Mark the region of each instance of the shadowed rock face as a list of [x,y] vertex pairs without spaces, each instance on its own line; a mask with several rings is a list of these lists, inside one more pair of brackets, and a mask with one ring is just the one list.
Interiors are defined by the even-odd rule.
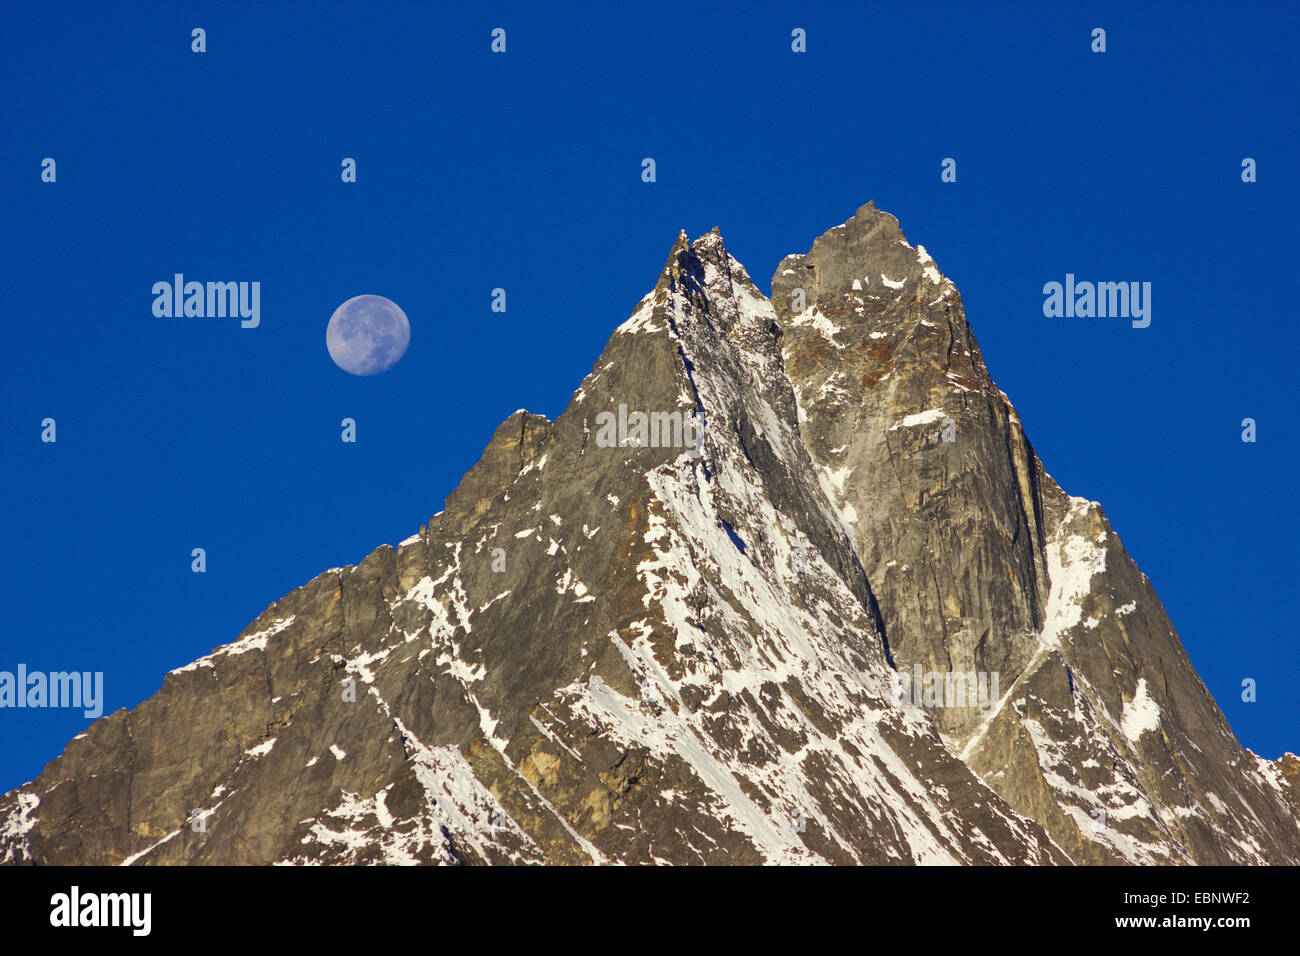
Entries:
[[[778,267],[770,303],[713,234],[676,241],[655,287],[635,308],[556,422],[518,411],[498,428],[482,457],[420,533],[349,568],[329,570],[274,604],[233,643],[171,674],[150,700],[97,721],[29,784],[0,798],[0,860],[12,863],[499,863],[506,862],[837,863],[1300,862],[1294,757],[1274,765],[1243,752],[1191,666],[1145,577],[1133,566],[1097,505],[1065,495],[1042,469],[1007,398],[992,386],[953,285],[871,205]],[[968,708],[900,698],[900,672],[997,673],[998,699]],[[668,423],[705,419],[700,447]]]

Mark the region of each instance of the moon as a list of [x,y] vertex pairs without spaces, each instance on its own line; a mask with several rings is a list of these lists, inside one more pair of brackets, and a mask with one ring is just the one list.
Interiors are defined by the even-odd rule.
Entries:
[[388,298],[373,294],[363,294],[347,300],[335,310],[329,321],[326,332],[326,345],[331,358],[338,367],[351,374],[359,376],[377,375],[389,369],[403,357],[410,342],[410,324],[403,310]]

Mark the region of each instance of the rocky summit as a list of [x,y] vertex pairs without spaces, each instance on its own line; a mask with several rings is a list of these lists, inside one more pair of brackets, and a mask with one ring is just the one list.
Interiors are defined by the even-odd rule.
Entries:
[[1300,864],[1300,760],[1266,761],[1243,749],[1197,674],[1145,575],[1133,564],[1099,504],[1067,495],[1044,470],[1009,399],[992,382],[954,284],[871,203],[776,268],[769,301],[717,234],[677,238],[653,290],[640,300],[556,421],[519,410],[499,426],[478,462],[419,533],[348,568],[328,570],[273,604],[232,643],[167,675],[154,697],[96,721],[32,782],[0,798],[0,860],[11,864],[948,863],[983,864]]

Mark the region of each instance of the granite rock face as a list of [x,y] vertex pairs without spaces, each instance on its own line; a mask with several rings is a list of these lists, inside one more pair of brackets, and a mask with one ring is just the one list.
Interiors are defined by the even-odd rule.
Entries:
[[[674,243],[655,288],[637,304],[556,422],[520,410],[499,426],[481,459],[419,533],[348,568],[330,570],[273,604],[236,641],[169,675],[151,699],[96,721],[31,783],[0,798],[0,860],[10,863],[913,863],[1300,862],[1294,757],[1272,764],[1243,751],[1190,664],[1159,602],[1095,504],[1066,496],[1044,472],[1007,398],[993,386],[952,285],[887,215],[869,206],[778,267],[769,302],[714,233]],[[918,672],[952,688],[997,676],[979,698],[958,702],[911,687]]]

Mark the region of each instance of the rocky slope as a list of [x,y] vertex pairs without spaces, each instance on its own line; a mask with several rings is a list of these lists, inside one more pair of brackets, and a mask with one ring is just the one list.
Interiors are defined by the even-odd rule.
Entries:
[[[1191,666],[1159,602],[1095,504],[1066,496],[1043,470],[1007,398],[992,385],[952,283],[871,204],[778,267],[769,302],[714,233],[675,242],[656,286],[635,308],[556,422],[520,410],[499,426],[482,457],[420,533],[349,568],[329,570],[274,604],[234,642],[169,675],[153,698],[95,722],[31,783],[0,798],[0,860],[11,863],[915,863],[1300,862],[1294,759],[1273,765],[1243,751]],[[979,701],[925,693],[935,675],[952,690],[955,675],[996,678]],[[664,424],[703,419],[702,442]],[[622,406],[629,429],[610,429]],[[638,431],[636,411],[656,416]]]

